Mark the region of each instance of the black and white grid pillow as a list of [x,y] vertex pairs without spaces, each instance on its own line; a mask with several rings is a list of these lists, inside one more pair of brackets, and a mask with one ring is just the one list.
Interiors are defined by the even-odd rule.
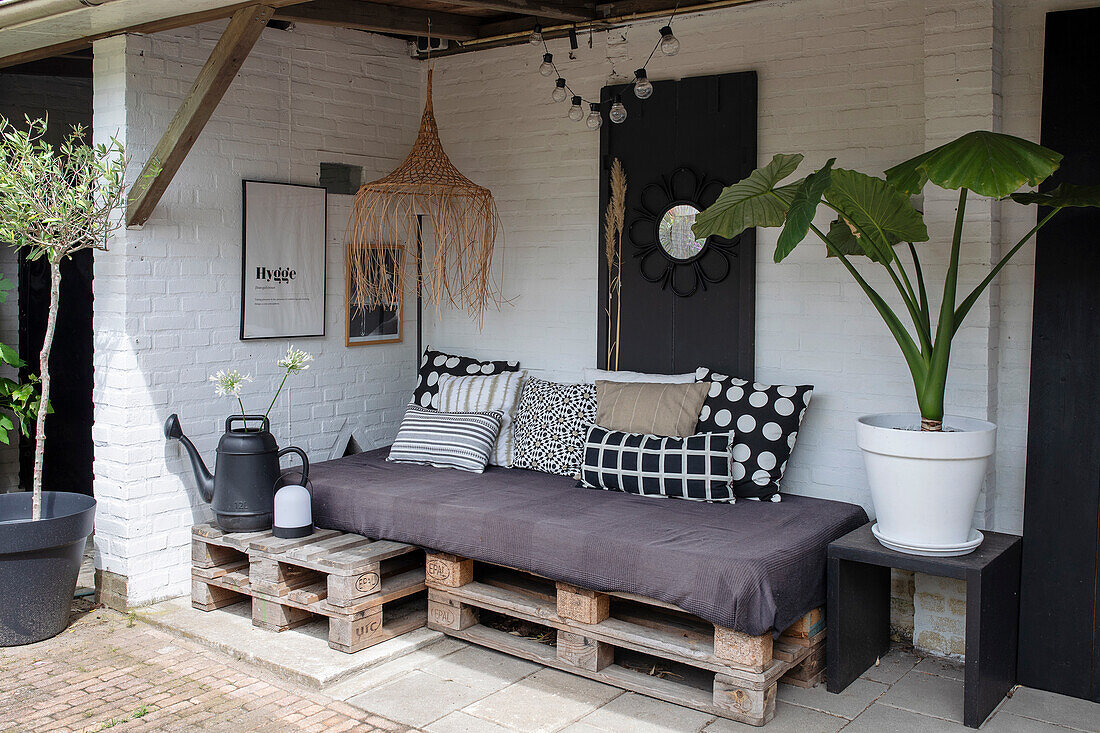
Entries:
[[525,384],[513,421],[513,465],[517,468],[524,468],[573,477],[577,473],[582,459],[585,440],[589,428],[595,421],[597,406],[595,385],[581,384],[561,384],[530,377]]
[[697,433],[735,430],[736,436],[731,450],[733,487],[737,497],[762,500],[780,501],[779,486],[788,460],[794,447],[800,423],[812,396],[813,386],[766,385],[735,378],[702,367],[696,370],[696,382],[712,382],[702,408],[696,429]]
[[729,432],[700,434],[681,438],[612,431],[594,425],[588,431],[580,475],[582,487],[621,491],[646,496],[672,497],[697,501],[734,503],[736,498],[730,486],[731,474],[730,444],[734,434]]
[[410,404],[439,409],[439,392],[438,381],[440,376],[444,374],[455,376],[488,375],[518,371],[520,363],[508,361],[479,361],[469,357],[452,355],[432,350],[430,346],[425,349],[418,373],[418,381]]
[[388,456],[388,461],[421,464],[442,468],[453,468],[482,474],[493,451],[502,423],[503,416],[497,411],[473,412],[442,412],[414,405],[409,405]]

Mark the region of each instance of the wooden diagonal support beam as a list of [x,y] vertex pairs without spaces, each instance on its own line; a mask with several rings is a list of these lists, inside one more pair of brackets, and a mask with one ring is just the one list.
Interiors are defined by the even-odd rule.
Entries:
[[254,5],[238,10],[233,16],[171,122],[129,192],[127,211],[127,226],[141,226],[147,221],[158,202],[267,24],[274,14],[274,9],[268,6]]
[[477,19],[452,13],[437,12],[355,0],[316,0],[312,2],[279,9],[274,18],[281,20],[349,28],[358,30],[406,35],[423,36],[427,35],[429,19],[431,23],[431,35],[440,38],[465,41],[475,39],[479,33],[479,23]]
[[581,0],[567,0],[559,2],[554,0],[446,0],[447,4],[546,18],[574,21],[582,21],[593,20],[596,12],[594,3]]

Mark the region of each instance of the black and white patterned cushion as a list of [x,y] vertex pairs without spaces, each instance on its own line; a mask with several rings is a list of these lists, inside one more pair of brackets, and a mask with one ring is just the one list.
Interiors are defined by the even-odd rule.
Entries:
[[410,404],[439,409],[439,394],[438,379],[443,374],[458,376],[485,375],[519,371],[519,363],[508,361],[480,361],[469,357],[453,355],[433,350],[429,346],[425,349],[418,373],[418,381]]
[[525,384],[513,421],[514,467],[531,469],[561,475],[572,476],[576,474],[581,463],[586,436],[589,428],[595,421],[597,406],[595,385],[577,384],[561,384],[530,377]]
[[388,461],[429,465],[442,468],[453,468],[482,474],[493,451],[503,418],[497,411],[471,412],[443,412],[409,404],[388,456]]
[[731,488],[730,444],[733,437],[732,432],[700,434],[681,438],[612,431],[593,425],[588,432],[580,474],[581,486],[619,491],[646,496],[671,497],[697,501],[734,503],[736,498]]
[[813,392],[813,385],[792,386],[752,383],[700,367],[696,372],[696,382],[712,382],[702,408],[696,433],[735,430],[736,436],[731,450],[733,487],[739,498],[780,501],[779,486],[788,460],[794,447],[799,426]]

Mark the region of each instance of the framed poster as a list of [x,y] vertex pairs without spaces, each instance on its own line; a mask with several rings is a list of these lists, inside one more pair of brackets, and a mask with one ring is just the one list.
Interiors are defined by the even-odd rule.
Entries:
[[241,339],[289,338],[323,336],[325,332],[326,191],[323,187],[244,180],[243,185],[243,209]]
[[385,277],[397,285],[398,296],[395,303],[369,308],[356,305],[359,296],[350,265],[350,257],[345,257],[345,346],[369,345],[401,342],[403,338],[403,319],[402,304],[404,296],[402,270],[404,263],[405,250],[403,246],[396,245],[378,246],[385,254],[383,259],[386,267]]

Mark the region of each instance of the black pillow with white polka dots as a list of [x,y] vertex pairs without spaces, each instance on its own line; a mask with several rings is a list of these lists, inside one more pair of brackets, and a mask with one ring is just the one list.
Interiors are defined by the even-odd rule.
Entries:
[[439,377],[444,374],[455,376],[488,375],[518,371],[520,362],[502,361],[480,361],[469,357],[452,355],[432,350],[429,345],[425,350],[418,374],[418,380],[411,403],[424,407],[439,409]]
[[712,383],[702,408],[695,433],[736,431],[731,450],[732,485],[737,498],[780,501],[779,485],[795,442],[800,423],[812,396],[813,386],[772,386],[735,378],[700,367],[696,372],[696,381]]

